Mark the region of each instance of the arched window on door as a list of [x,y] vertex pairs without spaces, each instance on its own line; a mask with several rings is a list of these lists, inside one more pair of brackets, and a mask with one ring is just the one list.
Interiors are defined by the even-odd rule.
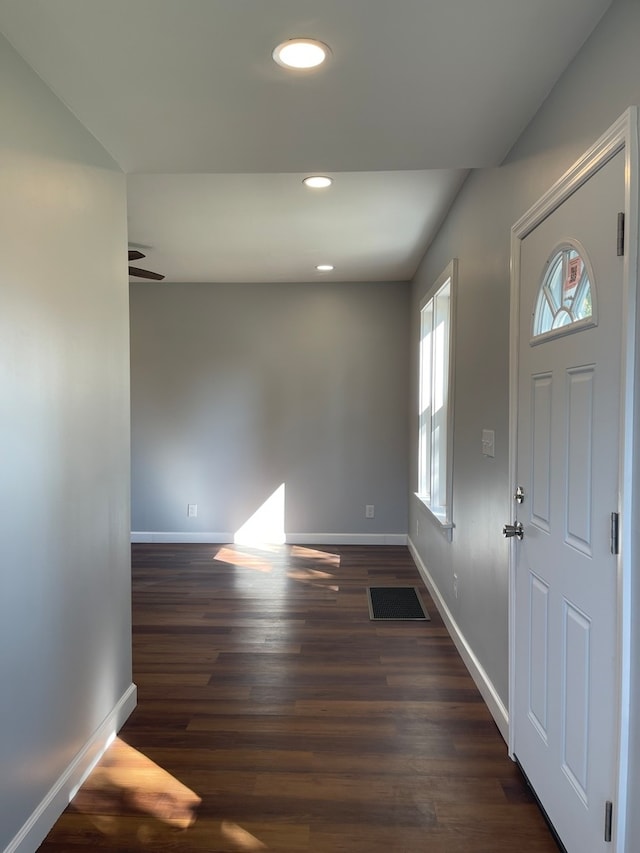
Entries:
[[532,344],[536,344],[545,340],[597,325],[595,290],[591,265],[582,247],[572,242],[565,242],[554,250],[547,262],[543,273],[533,318],[532,331]]

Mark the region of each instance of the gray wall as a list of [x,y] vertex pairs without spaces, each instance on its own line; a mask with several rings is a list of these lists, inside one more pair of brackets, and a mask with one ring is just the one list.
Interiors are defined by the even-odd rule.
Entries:
[[[0,574],[0,849],[5,850],[37,810],[58,807],[54,791],[75,758],[131,685],[129,529],[129,407],[125,182],[112,161],[8,45],[0,38],[0,387],[0,535],[2,567]],[[38,822],[22,849],[37,843]]]
[[[132,438],[132,529],[229,538],[283,482],[286,486],[285,529],[290,538],[337,541],[342,537],[406,534],[408,449],[407,431],[409,286],[405,283],[237,284],[158,285],[137,283],[131,286]],[[198,504],[198,517],[187,519],[187,503]],[[365,519],[365,504],[375,504],[375,519]]]
[[[460,628],[506,706],[508,697],[508,551],[500,531],[512,513],[508,472],[508,380],[510,227],[629,106],[640,104],[640,4],[635,0],[615,2],[544,104],[501,168],[476,172],[469,177],[416,275],[412,297],[412,388],[416,387],[418,321],[418,301],[453,256],[459,258],[459,279],[456,360],[454,461],[454,536],[451,544],[431,525],[415,496],[410,495],[410,536]],[[484,458],[481,453],[481,429],[492,428],[496,430],[496,459]],[[631,848],[640,836],[640,818],[632,813]],[[417,446],[415,420],[412,416],[411,449]],[[459,576],[458,597],[453,596],[453,572]],[[413,477],[417,463],[414,452],[409,466]],[[634,767],[633,791],[640,791]],[[634,755],[639,755],[637,731]]]

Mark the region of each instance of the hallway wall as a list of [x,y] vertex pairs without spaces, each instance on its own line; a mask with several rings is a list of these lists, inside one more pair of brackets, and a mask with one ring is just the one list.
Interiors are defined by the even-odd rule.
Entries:
[[0,536],[3,566],[0,575],[0,850],[32,852],[61,811],[96,749],[136,704],[131,679],[129,516],[129,390],[125,180],[113,161],[15,52],[0,38],[0,335]]
[[[132,392],[132,527],[135,539],[162,541],[228,541],[284,483],[284,510],[277,522],[290,542],[368,542],[406,541],[408,437],[406,431],[409,285],[401,282],[325,283],[218,284],[131,284]],[[187,518],[187,504],[197,504],[198,516]],[[365,518],[365,505],[375,506],[374,518]]]
[[[450,544],[430,520],[416,497],[417,439],[415,417],[411,416],[411,471],[409,523],[410,537],[420,558],[432,575],[457,625],[505,707],[508,700],[508,545],[501,535],[502,526],[512,515],[508,469],[509,264],[511,226],[630,105],[640,104],[640,4],[631,0],[617,0],[569,67],[501,167],[471,173],[415,277],[412,294],[412,389],[417,389],[417,355],[420,300],[453,256],[459,259],[455,402],[453,540]],[[482,456],[481,435],[483,427],[496,430],[496,459]],[[634,809],[629,815],[631,840],[640,838],[640,818]],[[633,766],[631,791],[640,793],[639,766]],[[637,688],[632,703],[633,718],[639,719]],[[640,755],[639,729],[636,723],[634,755]],[[458,597],[453,592],[454,573],[458,578]],[[410,411],[415,411],[417,400],[414,394]]]

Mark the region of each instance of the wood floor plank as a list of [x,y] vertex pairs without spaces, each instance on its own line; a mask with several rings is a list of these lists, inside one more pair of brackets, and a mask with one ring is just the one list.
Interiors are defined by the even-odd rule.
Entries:
[[[133,659],[139,706],[41,847],[42,853],[119,851],[129,853],[228,853],[266,850],[275,853],[508,853],[551,853],[558,849],[535,802],[455,648],[406,548],[398,546],[366,547],[191,545],[137,545],[133,547]],[[424,622],[374,622],[368,617],[367,586],[417,586],[432,620]]]

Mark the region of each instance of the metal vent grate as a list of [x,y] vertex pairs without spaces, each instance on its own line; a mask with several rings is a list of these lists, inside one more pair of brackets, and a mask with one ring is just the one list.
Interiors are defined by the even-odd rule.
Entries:
[[375,620],[429,620],[430,618],[420,599],[419,593],[416,587],[368,587],[367,592],[368,596],[370,619]]

